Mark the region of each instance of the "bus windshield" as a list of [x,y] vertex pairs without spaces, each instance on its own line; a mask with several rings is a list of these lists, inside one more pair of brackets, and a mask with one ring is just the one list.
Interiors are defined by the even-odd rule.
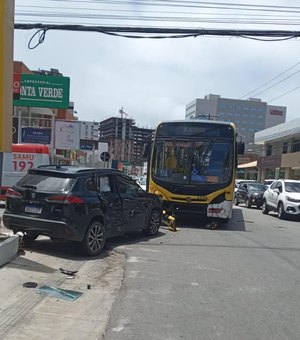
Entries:
[[211,138],[192,140],[169,140],[171,139],[156,140],[153,152],[152,173],[153,178],[160,180],[182,184],[189,184],[218,183],[226,183],[232,180],[233,172],[233,142],[229,140],[221,140],[211,137]]

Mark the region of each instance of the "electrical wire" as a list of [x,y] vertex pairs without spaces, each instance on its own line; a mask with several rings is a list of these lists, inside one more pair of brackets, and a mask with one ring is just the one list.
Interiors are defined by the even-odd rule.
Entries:
[[289,94],[300,88],[300,85],[296,87],[283,94],[278,96],[274,98],[269,101],[270,103]]
[[274,77],[270,80],[261,85],[253,90],[247,93],[238,99],[242,99],[251,94],[262,88],[266,85],[267,85],[273,81],[277,79],[284,74],[295,67],[300,64],[300,61],[296,63],[290,67]]

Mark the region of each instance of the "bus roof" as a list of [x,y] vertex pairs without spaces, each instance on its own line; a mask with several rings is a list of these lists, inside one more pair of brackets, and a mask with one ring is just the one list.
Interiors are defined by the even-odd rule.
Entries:
[[12,144],[12,152],[29,153],[33,153],[48,154],[50,153],[49,148],[48,146],[41,144]]
[[169,123],[194,123],[192,122],[199,123],[206,123],[215,124],[230,125],[234,125],[234,123],[233,122],[223,121],[210,120],[204,119],[184,119],[180,120],[172,120],[162,121],[158,124],[156,125],[159,126],[160,124]]

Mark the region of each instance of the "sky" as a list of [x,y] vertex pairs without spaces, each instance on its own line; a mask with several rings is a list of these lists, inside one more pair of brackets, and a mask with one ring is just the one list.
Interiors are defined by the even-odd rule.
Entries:
[[[204,36],[175,39],[134,39],[105,35],[101,33],[51,30],[47,32],[44,42],[32,50],[28,48],[28,42],[37,30],[14,30],[14,60],[23,62],[31,70],[56,68],[70,79],[70,97],[79,120],[92,121],[100,121],[119,114],[121,108],[134,120],[139,127],[154,128],[160,121],[168,119],[185,119],[185,106],[196,98],[203,98],[208,94],[217,94],[224,98],[238,99],[251,97],[260,98],[270,105],[287,106],[287,121],[299,117],[300,73],[300,37],[282,41],[259,41],[237,37]],[[152,27],[201,28],[207,29],[298,30],[300,21],[300,4],[298,0],[264,0],[264,6],[286,6],[284,7],[248,7],[262,2],[254,0],[176,1],[171,0],[163,7],[149,5],[160,1],[136,0],[103,1],[96,0],[15,0],[15,23],[73,23],[95,25],[126,26],[140,25]],[[95,14],[122,15],[124,19],[109,18],[93,20],[91,16],[80,19],[80,13]],[[176,17],[177,19],[165,21],[145,21],[145,15],[160,16],[160,18]],[[225,4],[247,5],[243,9],[233,10]],[[198,18],[197,22],[183,22],[184,18]],[[268,84],[247,96],[243,96],[268,82]],[[137,19],[132,21],[127,17],[128,13]],[[59,17],[59,6],[66,8],[60,11],[63,15]],[[242,23],[244,19],[251,20],[246,24]]]

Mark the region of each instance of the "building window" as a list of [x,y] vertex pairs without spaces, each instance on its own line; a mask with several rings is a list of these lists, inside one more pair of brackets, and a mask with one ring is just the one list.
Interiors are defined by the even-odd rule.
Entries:
[[282,153],[285,154],[288,152],[288,142],[284,142],[283,145],[283,149]]
[[291,148],[291,152],[296,152],[300,151],[300,141],[298,138],[296,141],[295,139],[292,143]]
[[266,150],[266,156],[271,156],[272,154],[272,145],[267,145]]

